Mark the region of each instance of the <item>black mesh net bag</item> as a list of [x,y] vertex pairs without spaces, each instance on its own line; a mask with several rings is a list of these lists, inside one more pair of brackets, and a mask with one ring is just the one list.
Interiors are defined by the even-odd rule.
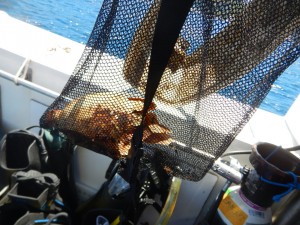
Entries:
[[[104,0],[103,4],[93,30],[80,60],[61,94],[47,110],[40,121],[42,127],[57,129],[64,133],[75,143],[116,159],[136,156],[140,146],[132,143],[133,133],[142,144],[145,153],[150,156],[169,174],[193,181],[200,180],[219,156],[223,153],[252,115],[264,98],[279,75],[300,56],[300,0],[213,0],[209,1],[191,0]],[[143,131],[143,136],[136,134],[135,129],[139,127],[139,134]]]

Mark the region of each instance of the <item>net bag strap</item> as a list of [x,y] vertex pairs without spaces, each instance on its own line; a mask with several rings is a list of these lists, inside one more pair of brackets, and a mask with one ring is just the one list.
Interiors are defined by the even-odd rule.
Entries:
[[141,125],[136,130],[133,136],[131,150],[128,155],[129,159],[129,176],[133,178],[136,176],[132,169],[137,169],[137,164],[142,154],[140,149],[142,145],[143,129],[143,123],[144,119],[154,97],[162,76],[180,33],[181,29],[190,10],[193,4],[194,0],[162,0],[155,28],[151,52],[150,62],[145,94],[145,98]]

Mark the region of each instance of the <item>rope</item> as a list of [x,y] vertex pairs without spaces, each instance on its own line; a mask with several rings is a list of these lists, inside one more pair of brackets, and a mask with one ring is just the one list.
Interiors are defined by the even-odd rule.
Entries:
[[288,190],[280,194],[276,195],[273,196],[273,201],[278,202],[282,199],[281,198],[288,194],[295,189],[300,189],[300,185],[297,181],[297,176],[292,172],[286,172],[289,174],[293,177],[293,182],[291,183],[286,183],[286,184],[274,182],[275,181],[271,181],[262,177],[260,177],[261,181],[262,181],[275,186],[288,188]]
[[48,220],[48,222],[44,225],[50,225],[53,221],[54,223],[56,219],[60,217],[63,217],[68,218],[68,214],[64,212],[61,212],[55,215],[55,216]]

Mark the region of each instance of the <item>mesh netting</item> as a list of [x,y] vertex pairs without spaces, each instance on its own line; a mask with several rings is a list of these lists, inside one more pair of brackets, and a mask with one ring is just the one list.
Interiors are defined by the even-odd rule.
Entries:
[[[187,16],[164,72],[152,103],[145,117],[143,142],[146,150],[168,173],[188,180],[200,180],[214,161],[224,152],[264,98],[279,75],[300,56],[300,1],[266,0],[217,0],[205,1],[195,0]],[[68,135],[75,143],[114,158],[125,157],[131,146],[131,138],[135,129],[141,122],[153,37],[158,14],[162,3],[158,0],[104,0],[103,4],[93,30],[80,60],[61,94],[47,110],[41,118],[41,126],[48,128],[56,128]]]

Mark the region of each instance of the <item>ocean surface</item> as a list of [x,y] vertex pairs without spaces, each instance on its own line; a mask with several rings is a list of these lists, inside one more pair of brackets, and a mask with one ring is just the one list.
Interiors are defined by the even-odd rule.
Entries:
[[[0,9],[6,12],[10,15],[16,18],[29,23],[45,29],[83,44],[86,43],[91,32],[103,0],[22,0],[0,0]],[[270,92],[261,105],[260,108],[280,115],[285,115],[291,105],[300,93],[300,58],[295,63],[290,66],[277,80],[274,84]]]

